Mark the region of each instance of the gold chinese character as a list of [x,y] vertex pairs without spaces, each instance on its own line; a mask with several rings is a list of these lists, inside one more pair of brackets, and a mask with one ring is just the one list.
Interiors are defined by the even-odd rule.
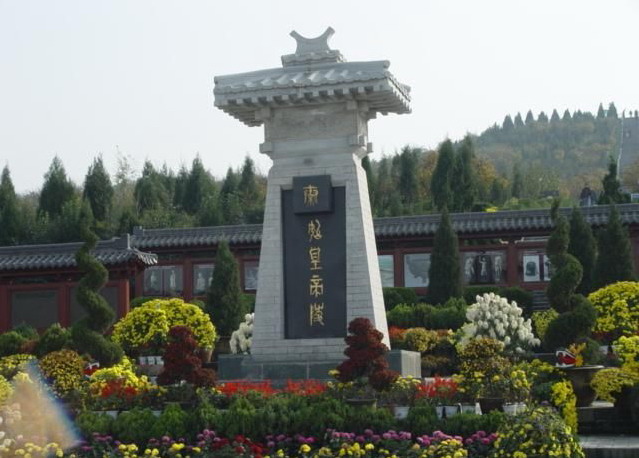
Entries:
[[315,274],[311,276],[309,284],[309,294],[317,298],[318,296],[323,295],[323,279],[319,275]]
[[309,257],[311,265],[311,271],[320,270],[322,270],[321,263],[321,248],[319,247],[313,247],[313,246],[309,248]]
[[324,303],[310,303],[309,310],[310,326],[317,324],[324,326]]
[[309,242],[313,240],[313,239],[317,240],[321,240],[322,238],[321,227],[320,221],[317,219],[313,219],[315,220],[310,220],[308,224],[308,228],[307,232],[309,236]]
[[304,197],[304,206],[313,206],[318,203],[319,191],[317,187],[310,184],[307,186],[303,187]]

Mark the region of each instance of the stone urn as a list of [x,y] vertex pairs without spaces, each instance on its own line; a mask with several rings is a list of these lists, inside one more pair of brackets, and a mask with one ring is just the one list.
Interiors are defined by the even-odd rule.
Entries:
[[591,382],[595,374],[605,366],[598,365],[590,365],[588,366],[572,367],[562,368],[562,369],[571,383],[577,399],[576,406],[579,407],[589,407],[596,398],[596,392],[591,386]]

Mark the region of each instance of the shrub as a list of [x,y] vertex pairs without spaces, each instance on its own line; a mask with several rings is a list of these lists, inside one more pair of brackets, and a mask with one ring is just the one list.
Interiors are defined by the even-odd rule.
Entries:
[[484,415],[480,415],[469,413],[462,413],[443,420],[437,425],[437,429],[443,431],[450,435],[456,435],[468,437],[478,431],[483,431],[490,434],[497,432],[502,425],[506,422],[507,418],[504,413],[497,411],[492,411]]
[[534,337],[530,320],[525,320],[522,316],[522,309],[514,302],[509,302],[505,299],[491,293],[477,298],[477,302],[468,308],[466,315],[469,322],[463,326],[463,341],[467,342],[471,339],[482,337],[488,337],[503,342],[505,351],[512,354],[523,354],[535,345],[539,345],[540,341]]
[[169,332],[169,342],[164,357],[164,369],[158,377],[158,384],[165,385],[178,383],[185,381],[197,386],[210,386],[214,384],[215,380],[215,374],[211,369],[202,369],[202,361],[195,353],[197,349],[197,344],[190,329],[185,326],[173,326]]
[[415,306],[404,304],[399,304],[387,312],[387,321],[390,326],[395,326],[399,327],[406,328],[414,326],[418,324],[418,320],[416,319]]
[[186,326],[191,330],[199,346],[206,348],[212,348],[216,338],[216,331],[208,315],[198,307],[192,304],[186,303],[181,299],[157,299],[148,301],[130,312],[114,325],[113,339],[124,347],[128,353],[133,353],[145,347],[161,347],[165,345],[169,329],[175,326]]
[[243,354],[248,354],[250,351],[252,340],[254,313],[245,314],[245,318],[244,322],[240,323],[239,328],[231,334],[230,345],[231,353],[236,354],[240,353]]
[[621,368],[606,368],[601,370],[596,373],[591,382],[592,388],[596,391],[598,399],[614,403],[616,401],[615,397],[620,394],[625,387],[632,387],[639,383],[639,373],[628,368],[623,367]]
[[591,330],[596,318],[596,310],[588,300],[582,296],[574,294],[571,300],[574,305],[572,311],[563,313],[549,323],[544,338],[544,347],[548,350],[552,351],[562,347],[566,347],[580,339],[589,336]]
[[53,380],[53,388],[58,395],[63,398],[70,394],[72,391],[81,389],[84,379],[84,361],[77,352],[70,350],[59,350],[61,351],[51,352],[38,361],[44,376]]
[[498,432],[498,438],[494,444],[493,456],[516,458],[526,456],[550,456],[566,458],[584,457],[583,452],[572,431],[552,408],[546,407],[535,407],[523,415],[516,416],[503,423]]
[[588,297],[598,314],[594,328],[594,332],[609,335],[610,339],[613,340],[622,335],[634,335],[639,327],[639,282],[617,282],[591,293]]
[[240,323],[247,312],[244,301],[242,299],[242,292],[240,286],[238,264],[230,250],[227,242],[223,241],[218,246],[213,277],[207,296],[206,305],[206,309],[221,336],[230,336],[233,331],[238,328]]
[[243,303],[243,309],[247,311],[247,313],[253,313],[255,308],[255,304],[256,296],[255,294],[244,293],[243,292],[241,296],[241,300]]
[[434,348],[439,339],[438,335],[436,331],[430,331],[423,328],[409,328],[404,335],[404,345],[406,349],[423,353]]
[[463,297],[467,304],[472,304],[476,302],[476,297],[489,293],[499,294],[499,287],[495,286],[468,286],[464,288]]
[[156,421],[152,431],[152,436],[158,438],[163,436],[167,436],[175,438],[187,437],[189,431],[187,426],[188,422],[189,414],[182,409],[178,404],[168,404],[160,416]]
[[149,301],[158,299],[162,299],[162,297],[150,296],[140,296],[135,298],[130,301],[130,309],[134,309],[144,304]]
[[466,320],[466,308],[458,305],[453,307],[439,306],[435,307],[431,306],[427,306],[428,308],[424,320],[424,326],[429,329],[447,329],[456,330],[462,327]]
[[342,382],[360,381],[369,383],[375,390],[385,390],[399,377],[397,373],[388,369],[388,363],[384,355],[388,352],[388,348],[382,342],[383,337],[382,333],[375,329],[369,319],[360,317],[350,321],[348,328],[349,336],[345,337],[347,347],[344,354],[349,358],[337,366],[338,373],[337,378]]
[[533,313],[531,318],[534,330],[537,337],[543,341],[549,324],[560,315],[553,309],[549,307],[549,309],[542,311],[537,311]]
[[505,298],[509,301],[515,302],[519,307],[523,310],[524,316],[530,316],[532,313],[533,300],[533,296],[531,292],[525,290],[519,287],[504,287],[499,289],[499,296]]
[[386,310],[391,310],[399,304],[414,304],[418,302],[418,297],[414,289],[410,288],[402,287],[384,287],[383,292],[384,302]]
[[23,337],[28,340],[38,340],[39,335],[36,329],[32,326],[25,323],[20,324],[12,329]]
[[114,433],[121,442],[131,442],[140,445],[145,444],[151,438],[157,419],[151,410],[136,407],[128,411],[122,412],[116,419],[113,426]]
[[40,357],[52,352],[61,350],[71,343],[71,333],[69,329],[63,328],[59,323],[55,323],[45,330],[45,331],[39,340],[35,348],[35,354]]
[[75,419],[75,423],[83,436],[87,439],[91,438],[94,433],[98,433],[102,435],[110,434],[113,430],[114,418],[104,413],[98,413],[90,411],[82,411]]
[[429,434],[438,428],[436,426],[438,421],[435,407],[430,402],[424,401],[418,401],[410,409],[406,421],[407,428],[414,434],[419,435]]
[[11,383],[4,377],[0,375],[0,407],[4,406],[11,397],[13,393],[13,387]]
[[23,345],[27,342],[27,339],[15,331],[9,331],[0,335],[0,357],[2,357],[21,353]]

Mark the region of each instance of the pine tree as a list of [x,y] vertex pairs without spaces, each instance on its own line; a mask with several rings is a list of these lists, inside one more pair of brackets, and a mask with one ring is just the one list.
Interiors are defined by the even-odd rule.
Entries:
[[455,162],[453,172],[454,179],[451,179],[452,198],[454,207],[454,211],[459,211],[463,212],[471,210],[477,196],[477,181],[475,169],[473,165],[474,153],[474,147],[470,135],[467,135],[462,142],[455,156]]
[[175,208],[184,210],[184,206],[186,202],[186,194],[187,184],[189,180],[189,171],[183,163],[175,179],[173,195],[173,204]]
[[630,201],[629,195],[623,192],[621,188],[621,184],[618,179],[617,174],[617,163],[611,156],[609,163],[608,172],[604,177],[602,181],[603,191],[599,198],[598,202],[600,205],[626,203]]
[[193,161],[186,184],[184,194],[183,207],[186,212],[190,214],[195,214],[200,208],[205,198],[210,194],[214,192],[214,185],[211,177],[204,167],[199,155]]
[[0,245],[14,245],[19,243],[21,232],[21,217],[18,205],[18,202],[8,166],[5,166],[2,172],[0,183]]
[[596,117],[596,119],[604,119],[606,116],[606,114],[602,103],[600,103],[598,109]]
[[556,109],[553,109],[553,111],[551,117],[551,121],[552,123],[556,123],[561,120],[560,119],[559,115]]
[[112,202],[114,191],[109,175],[105,169],[102,156],[95,158],[86,175],[84,185],[83,196],[90,204],[93,216],[97,222],[106,222],[111,212]]
[[242,166],[240,173],[239,189],[242,195],[242,201],[244,205],[250,204],[254,204],[256,199],[258,198],[259,191],[255,171],[255,166],[253,160],[247,155]]
[[564,121],[568,121],[572,119],[570,111],[567,108],[564,112],[562,119]]
[[514,123],[515,127],[522,127],[524,126],[524,122],[520,113],[517,113],[517,114],[514,119]]
[[451,176],[453,171],[454,161],[454,149],[451,140],[445,140],[440,147],[436,166],[433,173],[431,181],[431,191],[434,207],[441,211],[444,207],[448,208],[452,204],[451,181]]
[[548,117],[542,110],[538,116],[537,121],[540,123],[548,123]]
[[510,115],[506,115],[502,124],[502,129],[508,131],[506,130],[510,130],[514,128],[514,124],[512,119]]
[[170,194],[162,175],[156,171],[154,167],[150,161],[146,161],[143,167],[142,175],[136,182],[134,193],[138,212],[142,213],[148,210],[160,208],[165,208],[169,207],[170,198]]
[[616,107],[614,103],[612,101],[609,105],[607,113],[607,117],[610,118],[617,119],[618,117],[618,115]]
[[439,225],[434,237],[429,274],[428,299],[431,304],[442,304],[452,297],[461,297],[462,293],[458,247],[458,241],[457,236],[453,230],[448,211],[444,206]]
[[418,182],[417,173],[418,157],[419,151],[408,147],[404,147],[399,157],[399,188],[401,199],[404,209],[409,210],[411,209],[418,199]]
[[513,175],[511,192],[511,196],[515,198],[519,198],[523,197],[523,178],[518,164],[513,165]]
[[609,218],[608,222],[605,228],[601,229],[598,235],[598,255],[595,268],[594,284],[595,288],[600,288],[618,281],[634,280],[633,269],[632,252],[627,229],[622,224],[617,208],[613,204],[610,209]]
[[44,177],[45,180],[40,194],[39,201],[38,214],[47,214],[52,218],[60,215],[63,205],[74,198],[75,194],[75,189],[71,181],[67,178],[65,169],[59,157],[55,156],[48,171]]
[[531,110],[529,110],[526,115],[525,122],[526,125],[530,125],[531,124],[535,121],[534,116]]
[[227,172],[221,188],[219,193],[224,196],[237,192],[239,187],[239,181],[237,176],[230,166],[227,170]]
[[206,308],[220,336],[228,336],[239,327],[240,322],[242,322],[246,313],[240,285],[238,264],[230,250],[227,242],[223,241],[218,246],[213,277],[207,296]]
[[583,272],[582,279],[575,292],[586,295],[593,291],[592,282],[593,282],[596,257],[596,241],[590,225],[586,221],[581,211],[578,207],[574,207],[570,219],[570,240],[568,248],[568,253],[572,254],[581,264]]

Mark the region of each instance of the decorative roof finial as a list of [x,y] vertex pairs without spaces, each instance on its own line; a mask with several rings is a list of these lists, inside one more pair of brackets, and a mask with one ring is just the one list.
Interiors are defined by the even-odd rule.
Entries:
[[282,56],[282,62],[283,66],[307,65],[317,63],[328,63],[343,62],[344,60],[339,51],[330,49],[328,42],[335,32],[332,27],[328,27],[324,33],[317,37],[313,38],[307,38],[301,35],[297,31],[293,31],[289,34],[296,40],[297,45],[295,54]]

